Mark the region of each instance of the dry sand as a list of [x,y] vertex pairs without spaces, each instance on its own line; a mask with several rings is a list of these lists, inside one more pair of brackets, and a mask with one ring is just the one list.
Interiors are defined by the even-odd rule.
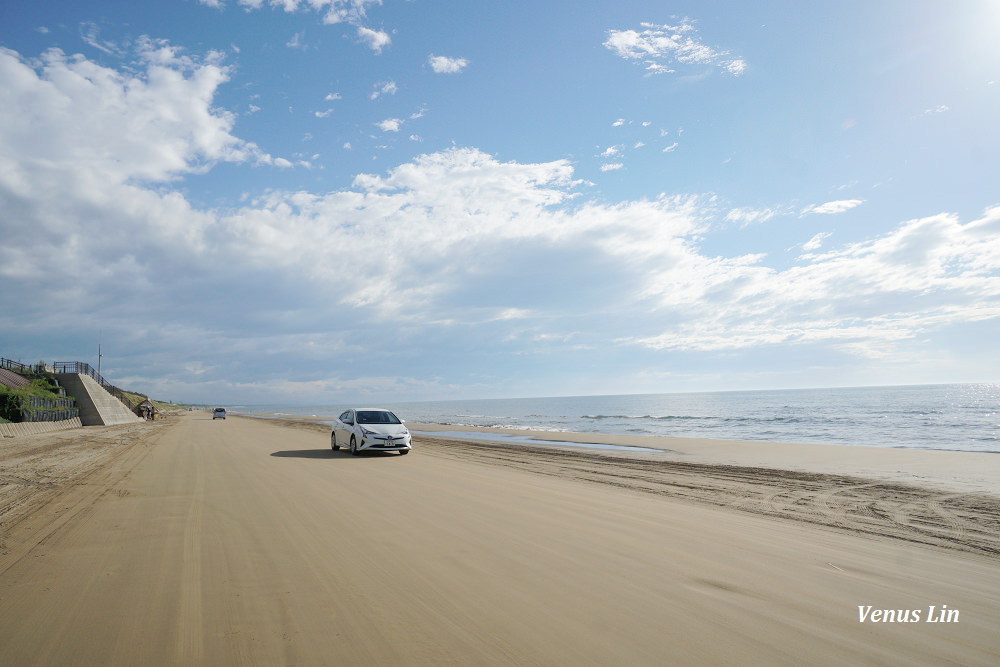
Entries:
[[[358,457],[329,450],[328,430],[313,424],[232,418],[216,422],[206,413],[188,413],[157,424],[97,428],[2,441],[0,445],[0,665],[51,665],[636,664],[998,664],[1000,660],[1000,525],[1000,497],[991,490],[993,461],[963,454],[825,447],[812,453],[798,446],[762,445],[755,454],[735,443],[670,441],[665,454],[610,453],[418,435],[412,455],[376,454]],[[859,623],[858,607],[921,610],[921,623]],[[930,605],[960,611],[958,623],[926,623]]]

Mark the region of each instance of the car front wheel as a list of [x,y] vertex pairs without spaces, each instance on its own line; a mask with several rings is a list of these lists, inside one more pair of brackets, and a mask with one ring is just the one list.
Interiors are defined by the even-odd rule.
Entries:
[[335,433],[331,433],[331,447],[333,451],[336,451],[340,449],[340,447],[338,443],[337,445]]
[[352,435],[350,441],[350,450],[351,454],[357,456],[359,453],[357,447],[356,439],[354,435]]

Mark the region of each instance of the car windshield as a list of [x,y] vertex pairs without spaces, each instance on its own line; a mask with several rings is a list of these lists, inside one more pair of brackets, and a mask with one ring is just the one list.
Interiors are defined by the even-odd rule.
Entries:
[[362,424],[401,424],[400,420],[390,411],[357,411],[357,423]]

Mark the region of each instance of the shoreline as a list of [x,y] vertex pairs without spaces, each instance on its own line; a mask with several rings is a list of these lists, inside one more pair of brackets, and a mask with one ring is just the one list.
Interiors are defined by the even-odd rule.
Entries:
[[[1000,384],[958,384],[731,392],[705,392],[493,399],[460,399],[404,402],[381,406],[412,422],[464,428],[543,431],[549,433],[588,433],[849,446],[860,444],[895,449],[917,449],[990,453],[1000,453]],[[233,405],[234,411],[285,417],[297,415],[333,421],[343,408],[327,404],[294,405]]]
[[[1000,497],[1000,456],[993,453],[905,448],[890,448],[879,446],[818,444],[640,435],[564,432],[406,422],[414,435],[415,449],[423,438],[440,436],[448,438],[490,442],[512,446],[529,445],[599,453],[606,448],[580,447],[588,445],[607,446],[613,455],[673,462],[758,468],[831,475],[844,475],[884,482],[908,484],[965,493],[986,493]],[[238,416],[281,422],[305,422],[328,428],[331,420],[308,416],[231,413]]]

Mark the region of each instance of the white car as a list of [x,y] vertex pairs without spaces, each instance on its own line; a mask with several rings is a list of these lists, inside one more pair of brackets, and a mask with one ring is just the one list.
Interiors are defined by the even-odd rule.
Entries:
[[331,449],[338,450],[343,446],[349,447],[351,454],[356,455],[363,451],[397,451],[402,455],[407,454],[412,447],[410,434],[401,420],[389,410],[374,408],[360,408],[346,410],[334,421],[331,434]]

